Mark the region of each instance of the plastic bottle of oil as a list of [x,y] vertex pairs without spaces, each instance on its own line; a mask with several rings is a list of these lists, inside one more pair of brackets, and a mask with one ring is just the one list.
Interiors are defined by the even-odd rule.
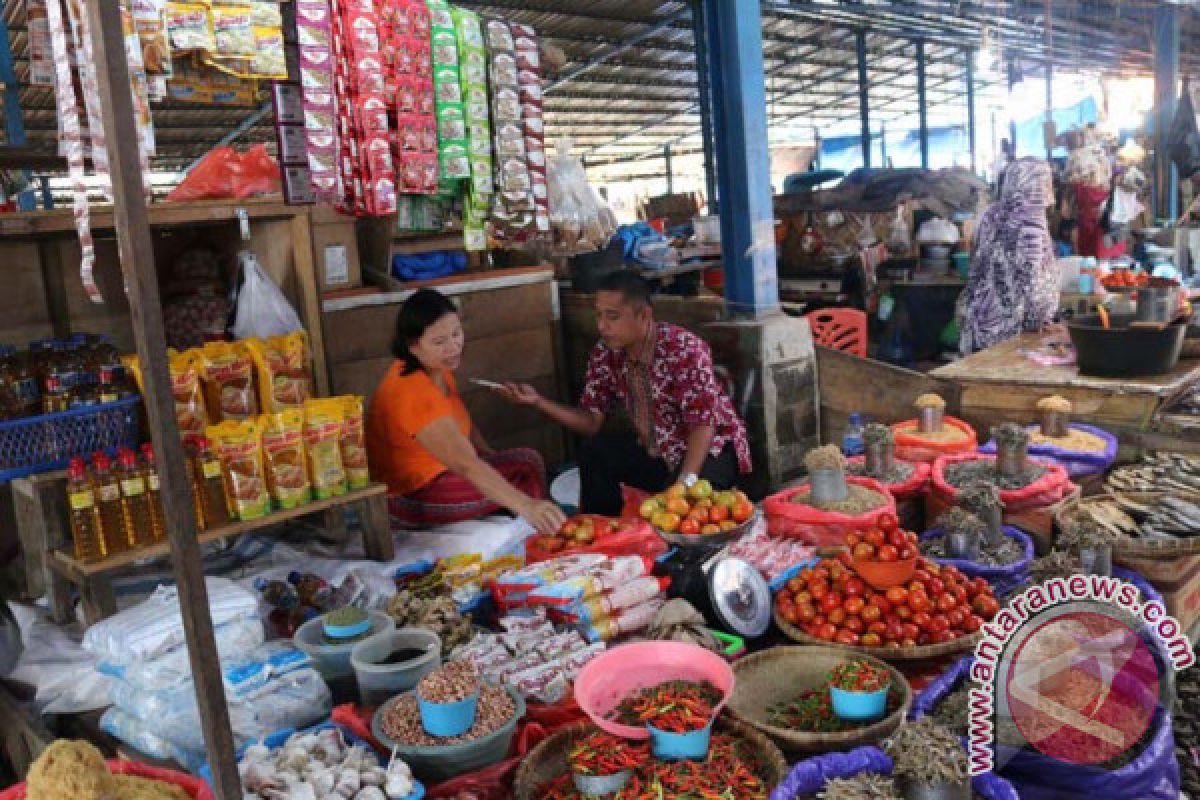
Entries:
[[82,458],[73,458],[70,462],[68,468],[67,495],[70,525],[74,547],[74,555],[77,560],[87,563],[103,560],[108,554],[107,546],[104,538],[94,490]]
[[129,550],[129,540],[126,533],[119,478],[114,470],[111,459],[101,451],[92,456],[92,478],[103,539],[109,555]]
[[209,440],[205,437],[196,437],[192,461],[193,465],[192,474],[193,490],[204,519],[203,529],[210,530],[228,524],[230,519],[220,462],[212,450]]
[[150,499],[151,523],[154,542],[162,541],[165,537],[164,515],[161,497],[160,484],[155,455],[152,444],[146,443],[141,446],[141,452],[144,463],[145,475],[148,495]]
[[121,499],[127,540],[131,548],[140,548],[154,544],[152,516],[147,484],[144,472],[138,461],[137,454],[131,450],[123,448],[118,451],[119,474],[121,490]]

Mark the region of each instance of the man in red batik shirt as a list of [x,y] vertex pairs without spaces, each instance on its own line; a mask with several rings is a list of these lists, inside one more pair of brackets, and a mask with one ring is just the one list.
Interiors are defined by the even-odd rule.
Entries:
[[634,273],[620,270],[603,278],[594,299],[601,341],[591,351],[583,393],[578,408],[554,403],[526,384],[508,384],[501,392],[512,401],[532,407],[587,439],[579,456],[581,476],[581,512],[616,516],[622,508],[621,483],[651,492],[661,491],[677,480],[690,487],[699,479],[709,480],[716,489],[730,488],[752,467],[745,427],[715,375],[709,346],[689,330],[654,320],[649,283]]

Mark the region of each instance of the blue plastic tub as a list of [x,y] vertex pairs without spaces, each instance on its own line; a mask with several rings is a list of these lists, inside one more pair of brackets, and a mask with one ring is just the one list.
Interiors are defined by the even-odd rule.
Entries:
[[870,721],[880,719],[885,715],[887,698],[890,686],[877,691],[871,692],[848,691],[835,687],[830,687],[830,692],[833,711],[839,718],[854,721]]
[[674,733],[660,730],[648,724],[653,755],[658,759],[667,761],[690,760],[703,760],[707,755],[711,741],[712,721],[705,728],[683,733]]
[[459,736],[469,730],[475,722],[479,695],[478,691],[473,695],[461,701],[446,703],[437,703],[426,701],[417,693],[418,706],[424,730],[432,736],[445,737]]

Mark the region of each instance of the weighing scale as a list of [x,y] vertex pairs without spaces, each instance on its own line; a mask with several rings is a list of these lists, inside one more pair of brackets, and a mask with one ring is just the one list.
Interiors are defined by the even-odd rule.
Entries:
[[749,563],[739,558],[722,556],[723,547],[676,548],[656,564],[655,574],[669,576],[671,580],[668,596],[685,598],[704,617],[709,627],[728,632],[747,640],[759,638],[766,634],[771,622],[771,591],[764,577]]

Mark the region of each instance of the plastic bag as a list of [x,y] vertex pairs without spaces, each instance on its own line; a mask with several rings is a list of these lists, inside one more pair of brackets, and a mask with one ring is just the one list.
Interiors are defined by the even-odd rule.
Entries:
[[115,706],[104,712],[99,721],[100,730],[123,742],[141,754],[157,759],[175,761],[190,772],[196,772],[204,762],[204,750],[186,750],[181,748],[154,732],[142,721]]
[[[1005,513],[1019,512],[1052,505],[1073,493],[1076,488],[1070,479],[1065,468],[1055,463],[1031,457],[1030,463],[1042,466],[1047,471],[1040,477],[1023,488],[1000,491],[1000,497]],[[994,456],[975,454],[944,456],[935,461],[932,470],[930,498],[952,506],[959,491],[945,480],[946,468],[955,463],[984,459],[994,460]]]
[[267,152],[263,144],[252,146],[245,154],[241,154],[231,147],[218,147],[209,152],[187,175],[184,179],[166,198],[166,202],[183,202],[209,199],[246,198],[259,195],[279,193],[282,187],[281,173],[278,163]]
[[[1019,543],[1022,549],[1023,555],[1018,561],[1008,565],[998,566],[991,566],[964,559],[944,558],[935,559],[938,563],[955,566],[964,574],[970,577],[983,577],[996,588],[998,593],[1002,593],[1000,587],[1011,587],[1021,584],[1028,576],[1029,565],[1035,556],[1034,542],[1031,538],[1015,527],[1004,526],[1002,530],[1007,537]],[[943,535],[941,528],[934,528],[920,535],[920,540],[926,540]]]
[[56,625],[46,612],[35,606],[10,603],[9,607],[19,627],[23,648],[13,669],[7,677],[10,681],[35,687],[34,708],[39,714],[75,713],[103,708],[108,704],[110,677],[96,672],[94,659],[65,628]]
[[[101,661],[95,668],[101,673],[126,682],[140,691],[155,691],[177,687],[190,682],[192,678],[190,662],[186,645],[181,644],[158,656],[126,664]],[[223,661],[239,661],[249,658],[264,641],[264,632],[261,620],[256,616],[235,619],[231,622],[219,625],[213,629],[219,658]]]
[[940,244],[953,245],[957,243],[961,237],[958,228],[952,223],[940,217],[935,217],[925,221],[918,230],[916,240],[922,244]]
[[768,530],[771,535],[798,539],[814,546],[836,546],[842,544],[846,533],[855,530],[865,530],[875,526],[880,516],[887,514],[896,515],[896,502],[883,484],[873,479],[855,476],[846,476],[846,484],[857,485],[880,494],[886,499],[884,505],[865,513],[854,515],[822,510],[807,505],[790,502],[792,497],[808,490],[807,486],[792,487],[767,498],[763,501],[763,510],[767,520]]
[[[90,627],[83,637],[83,647],[98,658],[114,665],[129,665],[159,657],[184,644],[185,639],[177,589],[173,586],[160,586],[151,596],[141,603],[105,619]],[[253,593],[224,578],[208,576],[205,581],[213,627],[239,620],[257,620],[258,600]]]
[[929,463],[944,455],[975,452],[978,446],[978,442],[974,429],[964,421],[950,416],[943,416],[943,425],[963,431],[966,437],[960,441],[942,442],[930,440],[915,433],[905,432],[917,430],[918,422],[915,418],[899,422],[891,426],[894,436],[896,459],[911,462],[924,462]]
[[237,293],[234,324],[231,332],[238,339],[258,338],[262,339],[289,334],[303,329],[300,319],[278,286],[268,277],[252,254],[244,253],[241,259],[241,268],[244,279]]
[[1189,84],[1185,77],[1183,90],[1172,122],[1168,134],[1168,151],[1179,172],[1180,179],[1187,179],[1200,170],[1200,130]]
[[282,190],[282,180],[279,164],[267,151],[264,144],[255,144],[241,156],[240,170],[233,184],[234,197],[240,199],[271,194],[279,194]]
[[590,185],[582,161],[570,155],[572,142],[568,138],[556,141],[554,155],[549,159],[546,171],[547,175],[550,222],[554,240],[554,249],[560,254],[576,254],[593,251],[605,246],[617,228],[616,219],[611,210]]

